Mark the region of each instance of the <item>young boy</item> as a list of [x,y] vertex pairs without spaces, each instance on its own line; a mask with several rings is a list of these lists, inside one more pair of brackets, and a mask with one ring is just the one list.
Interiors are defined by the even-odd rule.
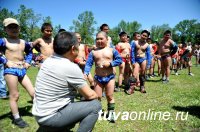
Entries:
[[40,55],[41,57],[40,63],[44,63],[42,62],[48,57],[52,55],[54,51],[53,50],[53,41],[52,34],[53,28],[51,24],[49,23],[44,23],[41,28],[42,36],[42,38],[39,38],[35,40],[32,44],[32,47],[39,51],[42,54]]
[[162,78],[162,82],[165,83],[169,83],[170,70],[171,60],[171,55],[175,54],[176,53],[178,48],[176,44],[171,38],[171,31],[167,30],[164,32],[164,36],[159,45],[159,53],[161,56],[161,66]]
[[[5,56],[6,58],[1,57],[2,60],[3,58],[3,63],[5,66],[4,74],[5,76],[5,80],[6,80],[9,91],[10,96],[9,101],[12,114],[14,119],[13,118],[13,123],[19,127],[22,128],[27,127],[28,125],[20,116],[18,109],[18,105],[17,103],[19,98],[18,83],[18,82],[28,91],[29,95],[33,98],[34,94],[34,89],[32,84],[29,78],[26,74],[26,71],[30,65],[30,63],[32,59],[32,50],[30,44],[26,42],[23,40],[19,39],[20,27],[18,21],[12,18],[6,18],[3,22],[5,32],[7,33],[8,37],[6,38],[0,38],[0,48],[2,49],[6,49],[4,50]],[[24,51],[26,54],[25,60],[24,57]]]
[[125,92],[130,95],[135,92],[134,91],[136,84],[139,80],[140,84],[140,92],[142,93],[146,93],[145,86],[145,73],[146,69],[149,69],[151,64],[151,56],[150,47],[146,40],[148,38],[150,34],[147,30],[143,30],[141,33],[141,37],[140,40],[136,41],[131,44],[131,59],[132,67],[134,68],[133,73],[133,79],[131,80],[131,84],[129,89]]
[[102,96],[102,92],[105,87],[105,91],[108,104],[109,120],[112,122],[114,122],[114,117],[113,113],[115,108],[115,103],[113,95],[114,91],[115,81],[115,75],[113,71],[113,67],[120,65],[122,62],[122,60],[119,54],[115,49],[108,47],[107,46],[107,40],[108,42],[107,34],[104,32],[100,31],[96,36],[96,41],[97,49],[91,51],[86,62],[84,73],[86,77],[88,76],[93,64],[94,61],[95,63],[94,89],[98,96],[99,100],[100,100]]
[[[79,45],[79,52],[77,58],[75,59],[75,63],[77,63],[81,69],[82,71],[83,72],[84,72],[84,68],[85,68],[86,61],[88,57],[89,52],[88,49],[87,45],[83,44],[81,44],[81,35],[77,32],[75,32],[75,36],[77,37]],[[93,90],[94,88],[94,81],[92,76],[91,73],[89,73],[88,78],[89,84],[90,82],[90,86]]]
[[[116,87],[116,92],[118,88],[119,89],[122,85],[123,77],[124,79],[124,81],[127,88],[128,84],[128,79],[130,76],[129,72],[130,73],[131,73],[130,70],[131,70],[130,65],[130,55],[131,47],[129,43],[127,41],[127,33],[125,32],[120,32],[119,36],[120,38],[120,42],[116,45],[116,49],[119,53],[122,58],[123,63],[119,66],[119,72],[118,83],[118,87]],[[125,73],[127,74],[124,74]]]
[[188,68],[188,75],[193,76],[195,75],[191,72],[191,70],[192,65],[191,58],[193,54],[192,47],[186,43],[183,43],[183,53],[181,57],[181,59],[183,62]]

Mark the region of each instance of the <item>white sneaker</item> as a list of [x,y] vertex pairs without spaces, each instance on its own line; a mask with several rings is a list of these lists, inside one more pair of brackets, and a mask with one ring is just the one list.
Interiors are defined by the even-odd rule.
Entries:
[[194,76],[194,74],[190,72],[188,75],[193,76]]

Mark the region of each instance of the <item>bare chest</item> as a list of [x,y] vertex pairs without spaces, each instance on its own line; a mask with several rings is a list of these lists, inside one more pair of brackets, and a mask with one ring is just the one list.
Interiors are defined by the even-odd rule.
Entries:
[[161,41],[160,46],[161,49],[169,49],[170,47],[170,42],[168,40],[167,42]]
[[21,42],[19,43],[6,43],[6,47],[8,51],[15,52],[20,52],[18,51],[23,52],[25,48],[25,44]]
[[113,58],[113,54],[111,49],[109,48],[110,49],[106,49],[95,51],[93,53],[95,60],[98,60],[96,61],[101,60],[112,60]]
[[149,44],[142,44],[144,45],[140,44],[136,44],[136,50],[139,51],[143,51],[143,52],[147,49],[148,45]]

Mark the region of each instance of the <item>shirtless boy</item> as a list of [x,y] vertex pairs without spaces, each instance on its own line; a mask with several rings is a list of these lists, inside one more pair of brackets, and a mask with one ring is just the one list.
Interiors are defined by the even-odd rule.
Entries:
[[[88,58],[88,55],[89,53],[87,45],[83,44],[81,44],[81,35],[77,32],[75,32],[75,34],[78,40],[79,46],[79,52],[77,58],[75,59],[75,63],[77,63],[81,69],[82,71],[83,73],[84,71],[84,70],[87,58]],[[91,73],[89,73],[88,78],[89,84],[90,82],[90,86],[93,90],[94,88],[94,81],[92,76]]]
[[53,28],[51,24],[49,23],[44,23],[41,28],[42,36],[42,38],[39,38],[35,40],[32,44],[32,47],[38,50],[40,50],[38,51],[42,54],[40,55],[41,59],[40,63],[44,63],[42,62],[48,57],[52,55],[54,51],[53,50],[53,41],[52,34]]
[[[11,122],[21,128],[28,127],[28,124],[20,117],[18,107],[19,92],[18,89],[18,82],[24,87],[32,98],[33,98],[34,94],[34,89],[32,84],[29,78],[26,74],[26,70],[30,67],[30,65],[32,58],[32,49],[29,43],[28,43],[23,40],[19,39],[20,27],[18,21],[12,18],[6,18],[3,22],[5,32],[6,32],[8,37],[6,38],[0,38],[0,48],[6,50],[4,50],[5,58],[0,58],[3,59],[3,63],[5,66],[4,74],[5,78],[9,91],[9,101],[11,110],[13,117],[13,122]],[[26,53],[26,57],[24,59],[24,52]]]
[[[127,41],[127,34],[126,32],[122,32],[119,34],[120,40],[120,41],[116,46],[116,50],[119,50],[117,51],[121,54],[120,55],[122,58],[123,63],[119,66],[119,71],[118,86],[117,88],[121,87],[123,78],[124,76],[124,81],[127,88],[128,84],[128,78],[130,77],[130,73],[129,75],[131,69],[130,66],[130,53],[131,49],[130,45]],[[126,74],[123,73],[125,72]]]
[[113,71],[113,67],[120,65],[122,62],[122,60],[119,54],[115,49],[108,47],[107,46],[107,40],[108,42],[107,34],[104,32],[100,31],[96,36],[96,41],[97,49],[91,51],[88,57],[88,60],[87,60],[84,72],[85,75],[88,76],[93,64],[94,61],[95,63],[94,89],[100,99],[101,99],[103,90],[105,87],[105,91],[108,104],[109,119],[111,122],[115,122],[114,121],[113,113],[115,108],[115,103],[113,95],[114,91],[115,81],[115,75]]
[[161,56],[161,65],[162,81],[164,83],[168,83],[169,81],[170,71],[171,59],[171,55],[175,54],[176,53],[178,48],[176,44],[171,38],[171,31],[167,30],[164,33],[164,37],[161,41],[159,45],[159,53]]
[[140,89],[141,93],[146,93],[145,86],[145,73],[146,69],[149,69],[151,64],[151,56],[150,47],[146,40],[149,36],[150,34],[147,30],[143,30],[141,33],[141,37],[140,40],[136,41],[131,44],[131,59],[132,67],[134,68],[133,73],[133,79],[131,80],[131,84],[129,89],[125,92],[130,95],[130,94],[134,93],[134,88],[135,90],[136,83],[140,83]]

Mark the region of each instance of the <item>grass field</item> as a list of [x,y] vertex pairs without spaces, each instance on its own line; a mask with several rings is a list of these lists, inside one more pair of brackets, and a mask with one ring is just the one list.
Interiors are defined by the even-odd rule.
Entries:
[[[186,69],[179,71],[180,75],[176,76],[172,73],[170,77],[170,84],[162,84],[159,77],[155,77],[146,82],[146,86],[147,94],[141,94],[138,90],[132,95],[127,95],[123,92],[118,92],[114,94],[116,105],[116,114],[120,114],[115,124],[109,122],[105,120],[98,120],[94,128],[94,132],[130,132],[134,131],[141,132],[158,132],[162,131],[167,132],[176,131],[180,132],[185,131],[200,132],[200,66],[198,67],[193,66],[192,70],[195,76],[189,76]],[[21,129],[12,124],[10,119],[11,115],[8,100],[0,100],[0,132],[33,132],[37,130],[38,126],[34,118],[31,113],[31,109],[32,105],[30,98],[24,89],[19,85],[20,94],[19,107],[20,112],[23,117],[23,119],[29,123],[30,127],[23,129]],[[34,85],[35,81],[35,78],[38,72],[37,68],[33,67],[28,70],[28,74]],[[107,109],[106,98],[102,98],[102,103],[103,109]],[[77,131],[77,125],[73,130],[73,131]]]

